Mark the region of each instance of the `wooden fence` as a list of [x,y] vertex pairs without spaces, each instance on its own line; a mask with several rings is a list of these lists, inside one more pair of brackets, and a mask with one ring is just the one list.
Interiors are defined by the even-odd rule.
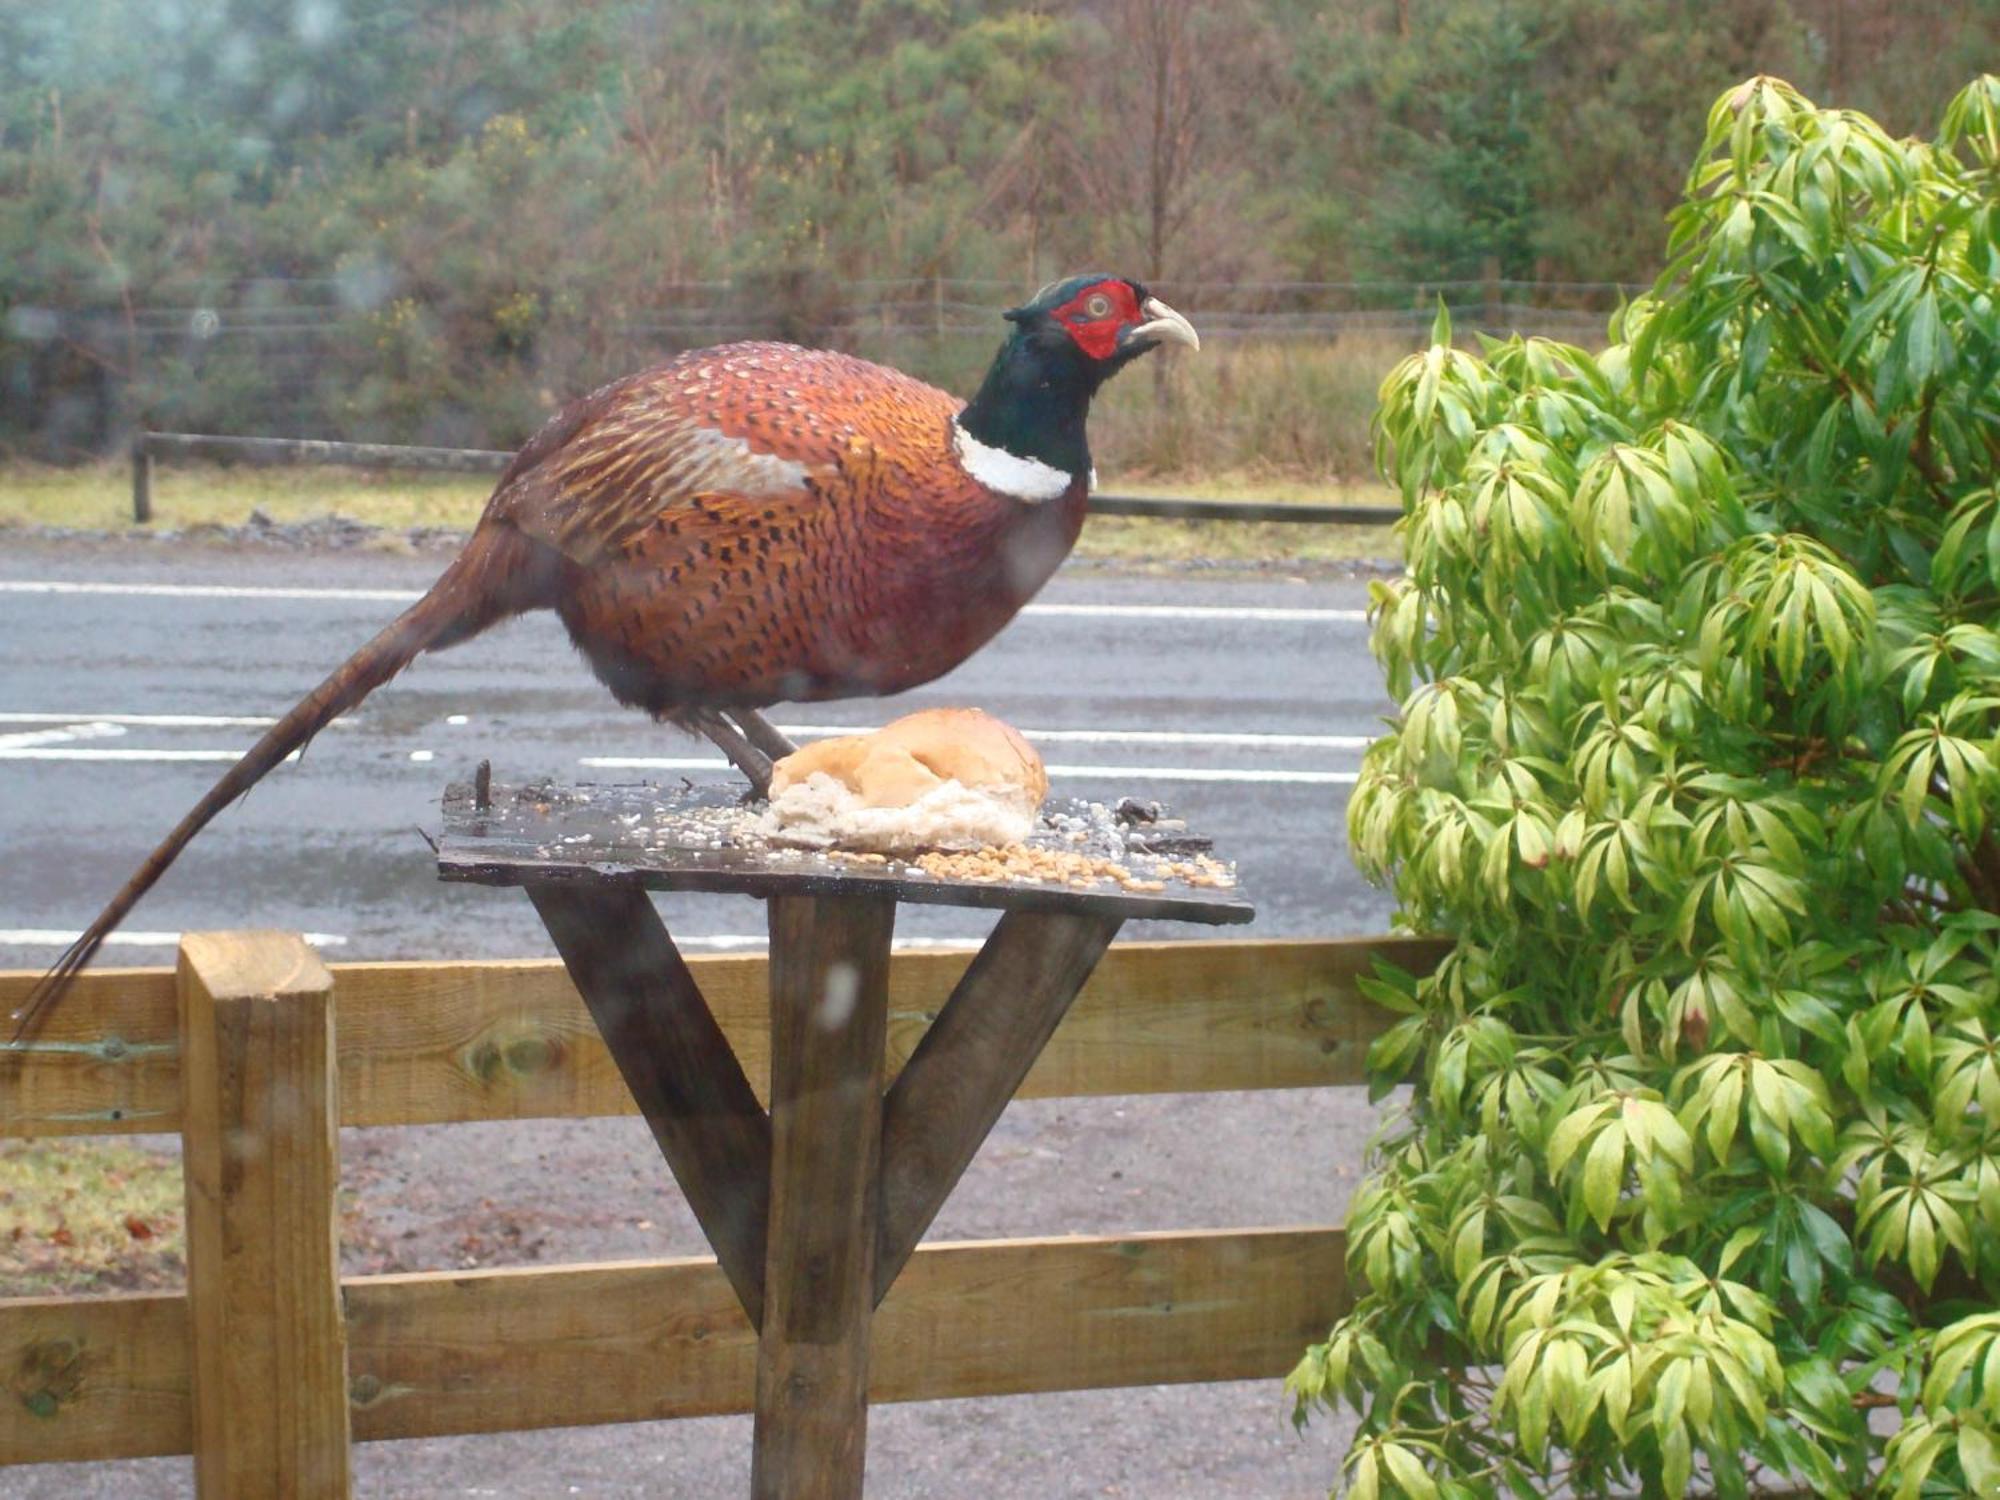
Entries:
[[[258,465],[333,465],[371,469],[499,474],[514,457],[512,451],[411,446],[319,440],[140,431],[131,444],[133,510],[135,523],[146,524],[154,517],[152,494],[156,460],[163,458],[198,459]],[[1270,521],[1330,524],[1391,525],[1404,514],[1398,507],[1255,500],[1234,501],[1096,494],[1091,499],[1092,516],[1144,516],[1182,520]]]
[[[44,1033],[22,1051],[0,1054],[0,1137],[179,1132],[188,1184],[189,1292],[0,1299],[0,1464],[126,1458],[196,1451],[204,1495],[275,1493],[273,1476],[311,1471],[325,1482],[301,1493],[343,1493],[349,1442],[742,1412],[753,1395],[756,1337],[712,1258],[338,1278],[334,1258],[337,1127],[634,1113],[634,1104],[560,964],[551,961],[342,964],[324,970],[295,937],[187,938],[178,967],[88,972]],[[920,1249],[876,1315],[871,1397],[912,1400],[1281,1375],[1347,1305],[1342,1231],[1305,1226],[930,1244]],[[1360,997],[1355,982],[1377,957],[1423,971],[1444,952],[1430,939],[1120,943],[1109,952],[1021,1089],[1022,1098],[1359,1084],[1367,1045],[1393,1018]],[[767,966],[760,956],[688,961],[753,1081],[768,1072]],[[909,952],[892,962],[888,1052],[893,1077],[971,959],[968,952]],[[273,1337],[322,1356],[326,1390],[270,1390],[259,1365]],[[14,1010],[36,976],[0,973],[0,1017]]]

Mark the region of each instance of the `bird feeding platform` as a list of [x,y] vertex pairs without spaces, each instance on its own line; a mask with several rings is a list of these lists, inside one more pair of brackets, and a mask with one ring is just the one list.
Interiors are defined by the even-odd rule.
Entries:
[[[739,787],[491,785],[483,769],[479,782],[448,787],[437,864],[444,880],[522,887],[529,895],[758,1337],[751,1491],[754,1500],[859,1500],[863,1487],[871,1316],[1124,921],[1139,918],[1240,925],[1255,911],[1233,888],[1206,883],[1205,842],[1170,823],[1054,809],[1030,843],[1022,870],[1074,870],[1079,845],[1117,874],[1084,885],[954,859],[924,863],[781,847],[747,834]],[[771,1054],[767,1112],[647,893],[656,890],[752,895],[768,903]],[[891,1086],[884,1088],[889,964],[896,909],[904,901],[1000,910],[1000,919]]]

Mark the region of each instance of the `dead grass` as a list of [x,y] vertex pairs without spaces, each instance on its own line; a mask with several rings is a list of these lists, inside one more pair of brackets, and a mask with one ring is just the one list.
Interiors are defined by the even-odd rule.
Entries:
[[1332,340],[1256,342],[1216,339],[1195,358],[1172,358],[1155,368],[1135,370],[1107,386],[1092,410],[1092,446],[1105,473],[1149,468],[1162,474],[1267,472],[1302,476],[1320,487],[1373,473],[1371,422],[1383,376],[1412,349],[1412,340],[1356,332]]
[[[340,468],[263,468],[159,463],[154,480],[154,530],[202,525],[241,526],[255,509],[279,523],[296,523],[332,514],[395,532],[419,525],[468,529],[475,523],[492,484],[483,476],[376,473]],[[1397,548],[1388,528],[1264,523],[1163,521],[1150,518],[1101,517],[1085,528],[1077,555],[1100,560],[1331,562],[1395,557]],[[131,527],[129,469],[123,462],[64,468],[17,463],[0,468],[0,525],[56,526],[116,532]],[[1345,485],[1291,475],[1237,472],[1198,476],[1155,474],[1104,477],[1107,493],[1392,506],[1394,493],[1376,483]]]
[[[161,463],[156,463],[153,490],[154,528],[179,528],[199,524],[241,525],[257,508],[277,522],[296,522],[331,514],[394,530],[417,526],[472,527],[493,485],[491,476],[379,473],[336,467],[264,467]],[[0,469],[0,523],[59,526],[93,530],[121,530],[132,526],[129,464],[121,461],[71,467],[12,463]]]
[[[1146,518],[1102,517],[1085,527],[1074,553],[1079,558],[1102,561],[1173,563],[1207,561],[1265,565],[1295,563],[1303,565],[1394,559],[1399,556],[1398,544],[1390,527],[1259,522],[1204,521],[1186,522]],[[1374,504],[1377,500],[1371,496],[1339,503]]]
[[178,1157],[172,1151],[141,1148],[114,1139],[62,1139],[0,1142],[0,1297],[140,1290],[177,1286],[184,1281],[183,1187]]

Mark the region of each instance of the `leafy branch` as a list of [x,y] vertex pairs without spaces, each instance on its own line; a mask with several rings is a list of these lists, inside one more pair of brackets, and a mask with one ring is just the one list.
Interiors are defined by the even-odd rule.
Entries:
[[1404,493],[1407,577],[1377,589],[1374,643],[1403,711],[1365,758],[1348,813],[1355,857],[1396,891],[1406,922],[1456,937],[1456,951],[1428,978],[1378,974],[1367,992],[1401,1016],[1370,1049],[1375,1087],[1412,1086],[1351,1209],[1349,1255],[1360,1302],[1293,1373],[1300,1409],[1341,1402],[1362,1418],[1345,1477],[1353,1496],[1866,1495],[1993,1493],[2000,1485],[2000,1315],[1959,1316],[2000,1300],[2000,498],[1990,384],[2000,365],[2000,194],[2000,78],[1979,79],[1954,102],[1936,144],[1913,144],[1762,77],[1720,99],[1673,230],[1670,272],[1620,316],[1602,353],[1520,339],[1463,352],[1446,322],[1385,381],[1377,424],[1383,471]]

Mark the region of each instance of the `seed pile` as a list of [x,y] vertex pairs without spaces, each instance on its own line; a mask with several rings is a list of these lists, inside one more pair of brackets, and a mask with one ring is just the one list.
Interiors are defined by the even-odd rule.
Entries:
[[1212,888],[1232,888],[1235,884],[1233,869],[1207,856],[1169,861],[1142,854],[1129,855],[1123,860],[1102,857],[1067,849],[1018,843],[965,852],[933,851],[918,856],[912,863],[937,879],[991,883],[1025,880],[1089,889],[1108,881],[1132,893],[1163,892],[1171,880]]
[[[540,858],[647,864],[659,859],[749,860],[787,867],[847,867],[894,876],[921,874],[940,880],[994,884],[1030,882],[1082,891],[1111,888],[1134,894],[1161,893],[1173,885],[1223,891],[1236,887],[1235,867],[1200,851],[1205,841],[1189,837],[1185,824],[1154,805],[1114,807],[1073,799],[1051,803],[1029,840],[969,850],[930,850],[907,859],[875,852],[791,846],[771,838],[759,805],[744,805],[730,788],[703,787],[671,792],[653,785],[560,787],[540,782],[511,790],[478,813],[480,837],[515,835],[531,842]],[[574,829],[577,814],[587,807],[595,816],[594,832],[558,833],[563,819]]]

